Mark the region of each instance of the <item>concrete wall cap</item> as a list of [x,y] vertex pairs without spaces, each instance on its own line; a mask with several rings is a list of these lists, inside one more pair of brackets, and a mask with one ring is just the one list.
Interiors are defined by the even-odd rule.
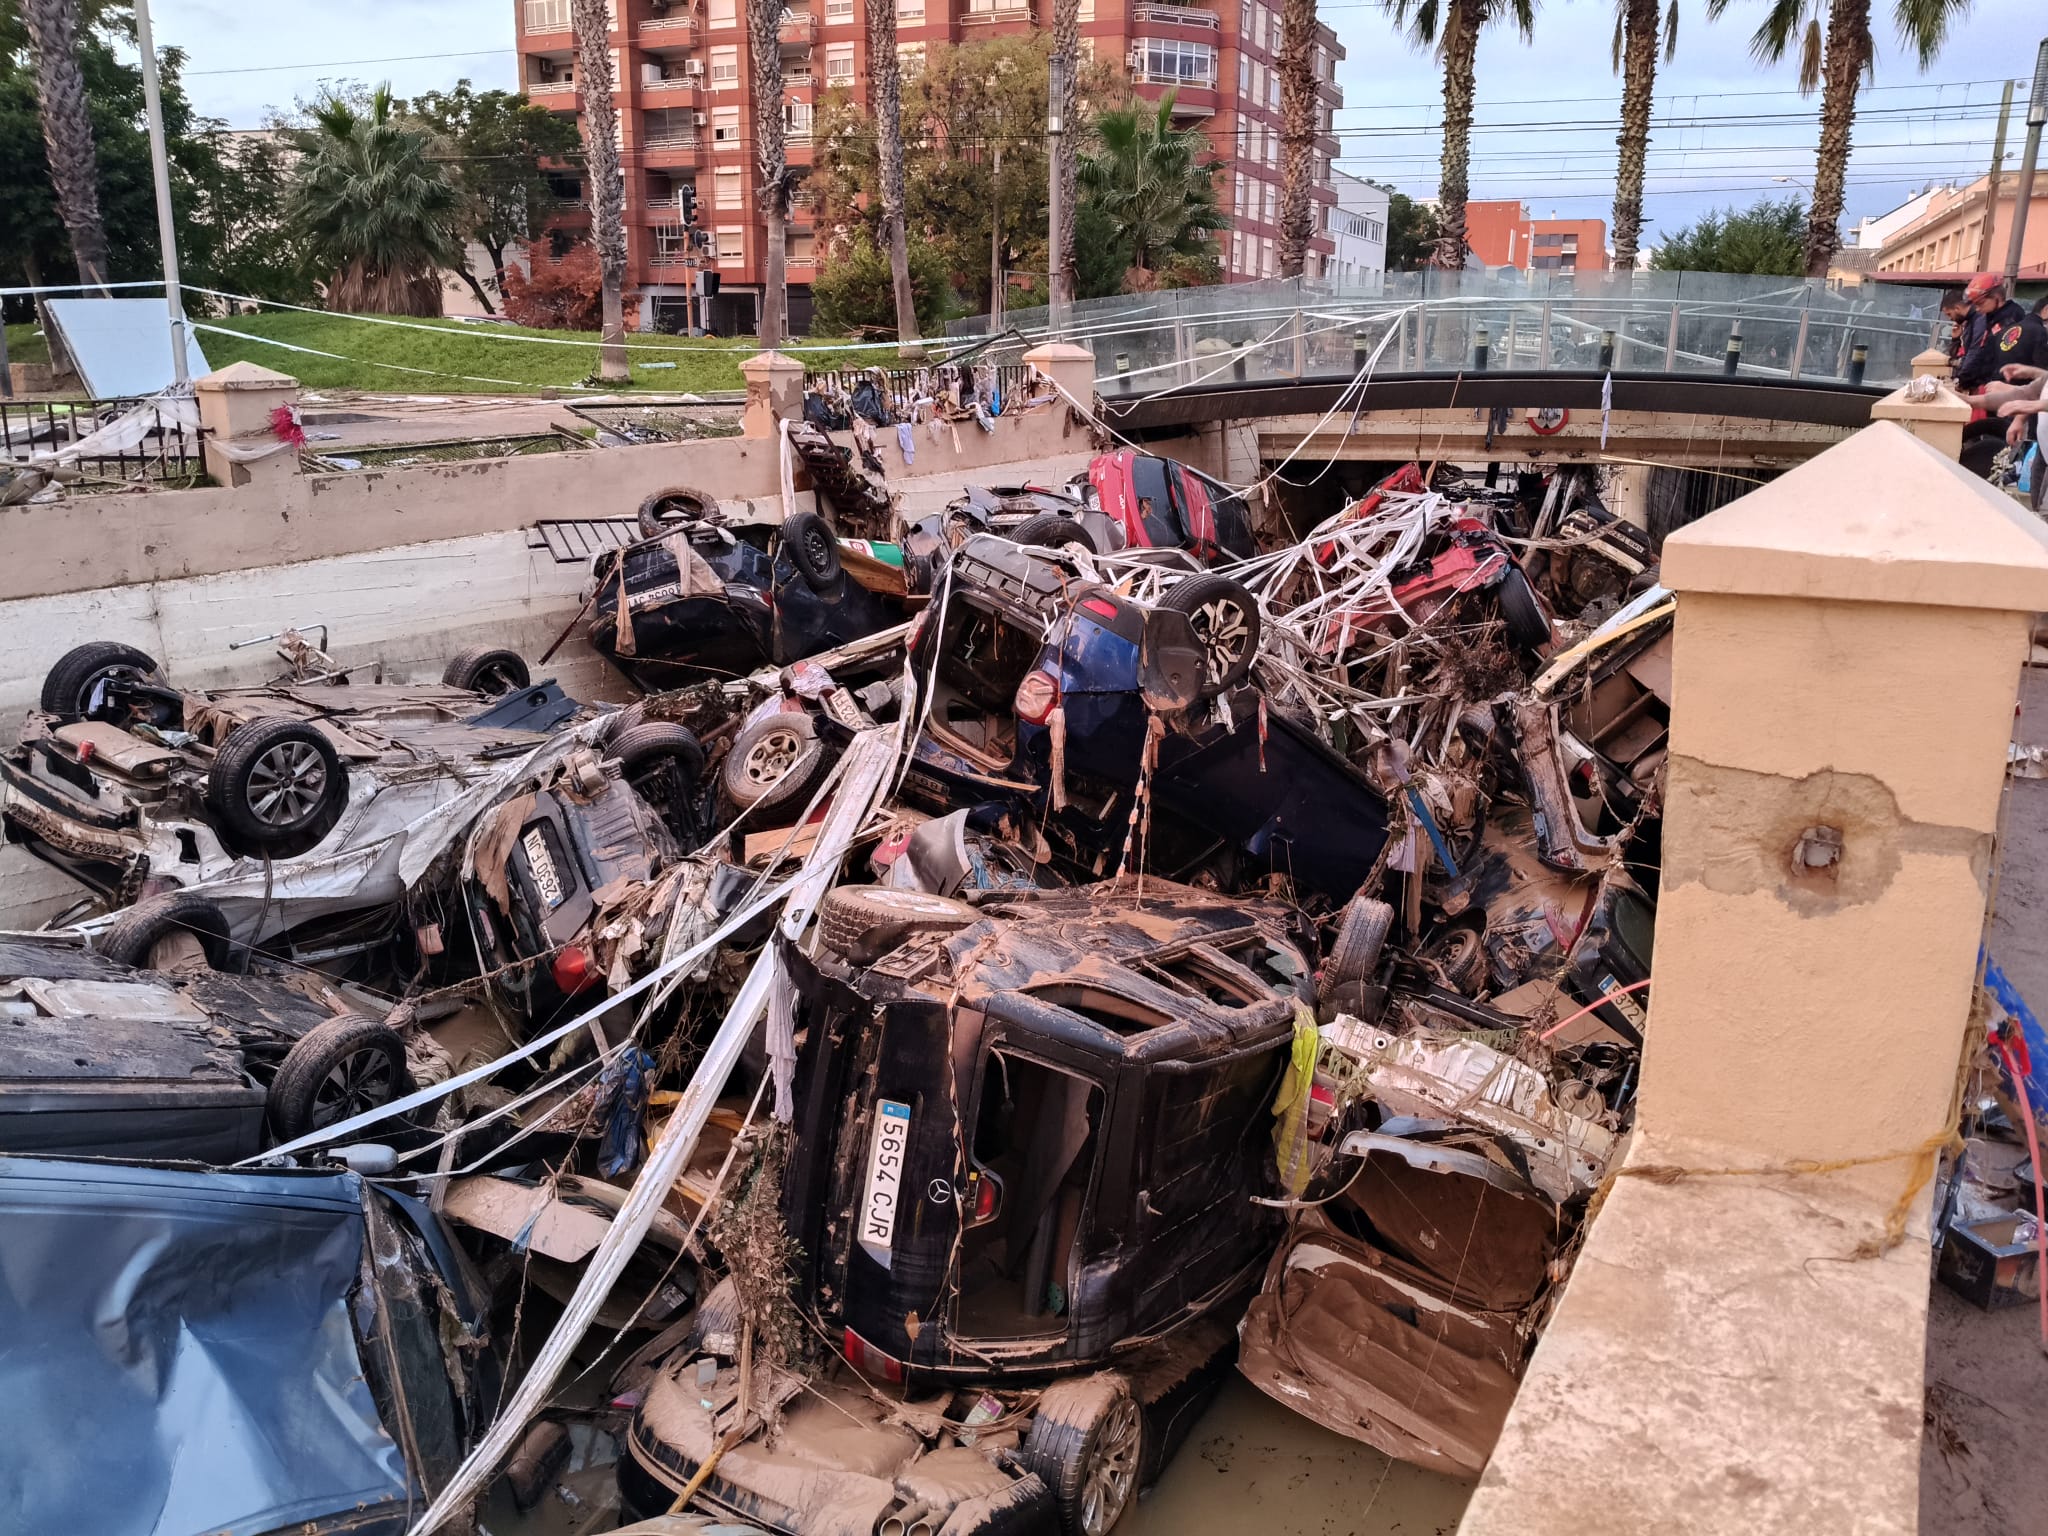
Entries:
[[246,359],[225,366],[195,381],[194,388],[201,391],[263,390],[296,390],[300,385],[295,378],[263,367]]
[[1916,420],[1967,423],[1976,409],[1941,378],[1933,375],[1923,375],[1896,389],[1873,404],[1871,410],[1873,421],[1907,418]]
[[1023,354],[1023,361],[1029,364],[1080,361],[1084,360],[1093,365],[1093,353],[1088,349],[1071,342],[1043,342]]
[[2048,607],[2048,528],[2010,499],[1892,421],[1878,421],[1779,478],[1668,537],[1663,548],[1662,579],[1673,590],[2039,612]]
[[777,351],[770,351],[750,356],[739,365],[743,375],[765,375],[777,373],[803,373],[805,366],[802,361]]

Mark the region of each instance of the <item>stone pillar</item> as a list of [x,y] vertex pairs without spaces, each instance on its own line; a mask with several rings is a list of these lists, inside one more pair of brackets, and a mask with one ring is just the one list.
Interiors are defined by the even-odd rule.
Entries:
[[273,418],[277,408],[296,404],[299,386],[295,379],[243,360],[196,380],[194,386],[203,427],[205,463],[209,475],[223,487],[262,485],[299,474],[299,452],[278,436]]
[[1095,396],[1094,370],[1096,365],[1094,355],[1088,348],[1065,342],[1045,342],[1024,353],[1023,361],[1036,372],[1054,382],[1074,402],[1086,409],[1092,409]]
[[[1973,407],[1949,385],[1945,355],[1929,352],[1916,361],[1914,379],[1872,404],[1872,421],[1893,421],[1953,460],[1960,457],[1964,428],[1973,414]],[[1928,357],[1940,357],[1940,372],[1920,373],[1919,362]]]
[[804,388],[804,366],[798,359],[773,351],[752,356],[739,366],[746,382],[747,398],[743,416],[743,436],[753,438],[775,438],[780,420],[798,420],[802,415]]
[[1913,358],[1910,365],[1912,376],[1916,378],[1931,376],[1946,380],[1953,376],[1950,355],[1940,348],[1931,347]]
[[1897,424],[1882,421],[1665,541],[1662,579],[1679,593],[1662,874],[1637,1125],[1625,1166],[1609,1186],[1460,1536],[1621,1536],[1797,1530],[1808,1536],[1916,1531],[1931,1176],[1954,1110],[2017,687],[2033,614],[2048,604],[2048,534],[1996,492]]

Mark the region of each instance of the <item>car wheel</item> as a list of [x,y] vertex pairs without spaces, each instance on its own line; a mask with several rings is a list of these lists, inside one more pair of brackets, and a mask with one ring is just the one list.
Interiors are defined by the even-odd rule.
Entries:
[[1211,697],[1245,681],[1257,653],[1262,634],[1262,618],[1259,606],[1247,588],[1226,577],[1204,574],[1191,576],[1175,584],[1162,598],[1160,606],[1186,614],[1204,655],[1202,695]]
[[1510,642],[1519,650],[1534,651],[1550,644],[1553,638],[1551,625],[1527,577],[1518,567],[1510,565],[1496,589],[1501,613]]
[[401,1036],[384,1022],[346,1013],[317,1025],[291,1047],[273,1079],[267,1098],[269,1118],[280,1139],[290,1140],[386,1105],[414,1089]]
[[797,512],[781,524],[781,542],[799,573],[814,590],[822,592],[830,589],[839,581],[843,568],[836,537],[830,525],[817,513]]
[[247,857],[290,858],[308,851],[333,829],[348,799],[347,769],[332,743],[311,723],[293,718],[269,717],[251,721],[235,729],[217,751],[207,780],[206,799],[223,839],[233,851]]
[[119,642],[97,641],[78,646],[65,653],[50,669],[41,688],[40,703],[42,710],[68,723],[85,718],[96,684],[118,672],[129,671],[154,677],[158,672],[158,663],[144,651]]
[[1019,524],[1010,536],[1013,542],[1022,545],[1058,548],[1077,546],[1090,554],[1101,553],[1089,531],[1078,520],[1055,513],[1039,513]]
[[1030,1432],[1020,1452],[1024,1463],[1046,1483],[1054,1495],[1063,1536],[1106,1536],[1136,1499],[1144,1445],[1144,1416],[1125,1378],[1112,1372],[1054,1382],[1039,1398]]
[[673,827],[685,820],[695,820],[691,808],[704,766],[706,755],[696,734],[683,726],[666,722],[645,722],[617,733],[607,745],[606,756],[619,764],[620,776]]
[[95,946],[103,956],[120,964],[149,969],[155,947],[163,940],[184,931],[197,938],[209,966],[216,971],[236,970],[228,920],[220,907],[205,897],[183,890],[151,897],[128,909],[101,937]]
[[1461,924],[1444,930],[1422,947],[1420,955],[1440,973],[1444,985],[1466,996],[1477,996],[1489,978],[1489,962],[1480,930]]
[[806,801],[829,765],[825,743],[817,739],[815,723],[805,714],[780,712],[756,723],[739,733],[725,759],[721,780],[726,797],[736,809],[767,808],[793,801]]
[[1334,943],[1319,978],[1319,999],[1328,1002],[1336,989],[1344,984],[1370,981],[1394,919],[1394,910],[1388,903],[1361,895],[1353,899],[1346,909]]
[[873,886],[841,886],[828,893],[821,905],[819,919],[820,943],[841,956],[852,953],[866,935],[879,928],[950,932],[972,925],[980,916],[972,906],[957,900],[914,890]]
[[691,487],[674,487],[654,494],[641,503],[638,513],[638,526],[643,538],[653,539],[664,537],[678,526],[711,518],[719,511],[719,498],[714,494]]
[[531,685],[530,671],[523,657],[514,650],[481,646],[467,649],[459,653],[448,662],[442,678],[443,685],[496,698]]

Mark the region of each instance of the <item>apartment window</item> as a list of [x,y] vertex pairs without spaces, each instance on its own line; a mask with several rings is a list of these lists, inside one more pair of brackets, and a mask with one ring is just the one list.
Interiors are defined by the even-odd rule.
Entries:
[[741,167],[720,167],[715,172],[715,207],[721,209],[737,209],[745,206]]
[[851,20],[854,14],[853,0],[826,0],[824,14],[827,22],[838,22]]
[[707,25],[712,28],[732,27],[738,24],[738,0],[707,0]]
[[689,232],[679,227],[659,227],[654,232],[654,258],[657,263],[674,263],[683,261],[688,253]]
[[719,107],[712,110],[712,137],[715,144],[736,146],[740,143],[741,132],[738,107]]
[[1093,21],[1095,17],[1095,0],[1080,0],[1077,13],[1077,20],[1083,22]]
[[899,23],[922,24],[925,18],[925,0],[896,0],[897,15]]
[[643,115],[644,139],[649,146],[687,144],[694,140],[694,115],[689,109],[667,108],[646,111]]
[[1244,218],[1245,189],[1246,185],[1244,177],[1240,174],[1235,174],[1233,178],[1233,216],[1239,219]]
[[737,46],[721,46],[710,49],[710,79],[713,89],[727,89],[737,86],[739,78],[739,51]]
[[1261,274],[1270,278],[1274,273],[1276,268],[1274,241],[1272,237],[1261,237]]
[[1231,237],[1230,271],[1237,272],[1242,270],[1242,243],[1243,237],[1241,231],[1233,231]]
[[1383,241],[1385,237],[1385,228],[1382,221],[1370,219],[1364,219],[1363,224],[1363,236],[1368,240],[1378,242]]
[[812,102],[800,101],[785,102],[785,130],[787,138],[806,143],[813,136],[814,110]]
[[1239,33],[1241,37],[1249,37],[1252,26],[1253,9],[1252,0],[1241,0]]
[[1263,222],[1270,225],[1276,223],[1277,189],[1272,182],[1263,183]]
[[826,78],[829,85],[851,85],[854,77],[854,44],[848,43],[828,43],[826,53]]
[[1280,78],[1277,70],[1267,71],[1267,98],[1266,103],[1269,109],[1278,110],[1280,103]]
[[1212,85],[1216,77],[1216,51],[1213,45],[1175,40],[1146,39],[1141,42],[1144,78],[1152,81],[1183,82]]
[[1253,7],[1253,20],[1251,34],[1254,45],[1262,49],[1267,47],[1267,30],[1269,13],[1263,5]]
[[913,79],[922,74],[926,61],[926,43],[920,41],[900,44],[897,50],[900,75],[906,79]]
[[1250,74],[1251,62],[1246,54],[1240,53],[1239,58],[1238,92],[1241,98],[1250,95]]
[[814,232],[789,230],[786,234],[785,249],[786,259],[792,263],[811,263],[815,261],[816,249],[816,238]]
[[721,226],[715,230],[716,256],[721,263],[738,263],[744,260],[744,229],[739,226]]

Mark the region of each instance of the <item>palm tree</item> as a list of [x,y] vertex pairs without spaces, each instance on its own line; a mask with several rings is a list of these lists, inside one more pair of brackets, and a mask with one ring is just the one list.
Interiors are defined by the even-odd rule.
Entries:
[[786,155],[783,112],[784,86],[781,72],[779,30],[784,0],[746,0],[755,103],[755,133],[760,206],[764,217],[763,288],[758,337],[763,349],[773,350],[784,344],[787,333],[786,234],[792,187]]
[[[1840,243],[1839,225],[1858,89],[1875,62],[1869,0],[1768,0],[1769,8],[1750,45],[1759,62],[1777,63],[1796,45],[1799,51],[1799,88],[1804,94],[1822,88],[1817,164],[1805,242],[1807,277],[1824,278]],[[1924,71],[1937,56],[1951,22],[1967,12],[1970,0],[1899,0],[1894,17],[1901,41],[1915,52]],[[1709,16],[1719,17],[1730,0],[1709,0]]]
[[379,87],[361,104],[331,93],[311,108],[311,124],[290,135],[298,153],[286,221],[303,234],[313,260],[328,272],[327,301],[331,308],[346,311],[431,316],[441,314],[442,271],[462,262],[462,245],[456,231],[464,200],[446,165],[430,157],[436,141],[430,130],[401,116],[387,84]]
[[95,143],[87,107],[85,84],[77,50],[78,10],[76,0],[20,0],[20,12],[28,35],[35,68],[40,119],[51,180],[61,218],[68,231],[80,283],[100,287],[108,281],[108,244],[100,211]]
[[1093,126],[1100,151],[1080,157],[1077,172],[1079,187],[1106,216],[1131,254],[1133,289],[1149,286],[1152,273],[1173,256],[1199,256],[1207,251],[1209,233],[1227,227],[1212,184],[1216,166],[1207,135],[1200,129],[1176,129],[1171,121],[1176,92],[1168,90],[1153,111],[1142,104],[1101,112]]
[[1462,269],[1466,250],[1466,206],[1469,195],[1470,138],[1475,90],[1474,65],[1479,35],[1489,24],[1511,19],[1525,42],[1533,36],[1534,0],[1389,0],[1394,23],[1407,26],[1414,46],[1435,48],[1444,62],[1444,119],[1438,215],[1440,233],[1433,265]]
[[630,383],[630,370],[625,343],[623,292],[627,255],[623,216],[623,180],[609,46],[610,20],[606,0],[572,0],[571,16],[577,51],[575,82],[579,94],[588,176],[591,187],[592,232],[599,262],[602,310],[599,379],[607,383]]
[[1315,67],[1317,19],[1316,0],[1281,0],[1282,37],[1278,60],[1281,83],[1283,174],[1279,213],[1279,272],[1282,277],[1302,276],[1313,231],[1311,197],[1317,112]]
[[1064,315],[1073,301],[1075,274],[1075,234],[1077,211],[1079,148],[1076,119],[1079,97],[1079,0],[1054,0],[1050,84],[1059,90],[1061,99],[1049,104],[1063,128],[1054,141],[1055,162],[1051,170],[1059,182],[1061,216],[1058,228],[1051,231],[1049,258],[1049,298],[1055,314]]
[[897,47],[895,0],[872,0],[867,4],[870,104],[876,124],[884,239],[891,271],[899,344],[910,344],[920,340],[910,271],[905,220],[905,176],[901,113],[901,70]]
[[[1656,72],[1660,21],[1659,0],[1617,0],[1612,62],[1624,81],[1616,193],[1613,208],[1614,269],[1629,273],[1636,265],[1641,231],[1644,173]],[[1669,0],[1669,9],[1662,21],[1665,60],[1675,53],[1679,0]]]

